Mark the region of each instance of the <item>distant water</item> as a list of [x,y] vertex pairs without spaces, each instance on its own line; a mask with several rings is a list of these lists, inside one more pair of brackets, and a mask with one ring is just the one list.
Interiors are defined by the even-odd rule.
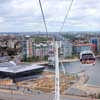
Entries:
[[[96,86],[100,86],[100,58],[97,58],[96,60],[96,64],[94,65],[84,65],[79,62],[80,61],[73,62],[69,63],[71,62],[67,63],[63,63],[63,65],[65,69],[66,72],[71,73],[78,73],[82,71],[86,71],[86,74],[88,74],[90,78],[87,83],[88,84]],[[62,68],[60,65],[60,70],[62,70]]]

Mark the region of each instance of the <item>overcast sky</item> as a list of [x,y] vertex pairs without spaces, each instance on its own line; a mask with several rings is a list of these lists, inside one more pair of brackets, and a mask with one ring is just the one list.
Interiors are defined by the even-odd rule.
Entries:
[[[38,0],[0,0],[0,32],[11,32],[28,31],[45,31],[42,19],[42,17],[39,5]],[[62,31],[99,31],[100,29],[100,0],[74,0],[74,2],[68,18],[66,21],[66,23]],[[48,31],[59,31],[62,24],[62,22],[66,14],[66,12],[68,8],[71,1],[72,0],[41,0],[45,16],[47,25]]]

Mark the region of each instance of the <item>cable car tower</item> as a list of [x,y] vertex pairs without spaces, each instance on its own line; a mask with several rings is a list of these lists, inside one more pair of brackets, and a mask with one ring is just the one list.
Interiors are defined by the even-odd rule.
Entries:
[[60,100],[60,87],[59,84],[60,86],[59,75],[59,63],[58,50],[58,44],[56,40],[55,43],[55,100]]
[[[54,39],[54,44],[55,50],[54,48],[55,60],[55,99],[53,100],[60,100],[60,81],[59,78],[60,80],[59,71],[59,60],[58,47],[58,43],[56,39]],[[72,6],[74,0],[71,0],[71,2],[68,9],[66,14],[64,18],[64,21],[63,21],[60,31],[59,32],[60,34],[63,28],[67,18]],[[48,37],[48,35],[47,27],[44,14],[41,2],[41,0],[39,0],[39,3],[42,15],[44,24],[45,30],[47,34]]]

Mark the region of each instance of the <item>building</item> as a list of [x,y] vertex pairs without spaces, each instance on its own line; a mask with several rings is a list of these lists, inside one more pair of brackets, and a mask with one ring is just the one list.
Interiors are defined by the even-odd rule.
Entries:
[[96,48],[95,48],[97,52],[100,52],[100,38],[98,37],[91,37],[90,40],[90,42],[96,46]]
[[9,48],[14,48],[15,46],[15,41],[11,39],[7,41],[9,42],[7,44]]
[[32,38],[27,38],[29,37],[25,38],[22,42],[21,40],[22,51],[22,54],[24,58],[29,58],[33,57],[33,49],[32,42],[33,44]]
[[12,85],[13,81],[12,79],[6,78],[8,79],[4,78],[6,79],[0,79],[0,85],[3,86],[1,85],[6,86]]
[[[58,41],[58,45],[60,57],[62,58],[71,57],[72,55],[72,47],[73,47],[72,43],[68,40],[61,40],[63,41]],[[54,49],[54,43],[52,43],[52,48],[51,51],[53,51],[52,49]],[[51,52],[51,53],[52,53],[53,52]]]
[[62,41],[62,50],[63,56],[64,58],[69,57],[73,56],[72,55],[73,49],[72,50],[73,46],[71,42],[67,40],[68,41]]
[[20,51],[20,43],[18,39],[16,38],[18,37],[13,36],[5,35],[7,36],[1,35],[0,38],[0,56],[8,56],[9,54],[9,52],[10,50],[13,55],[12,51],[16,53],[17,55]]
[[33,50],[32,43],[32,39],[31,38],[26,41],[27,49],[27,57],[32,57],[33,55]]
[[0,39],[0,47],[7,47],[7,41],[6,41],[2,39]]
[[42,58],[41,59],[48,56],[49,45],[50,45],[47,40],[45,43],[45,41],[41,42],[35,42],[34,39],[35,38],[25,37],[23,41],[21,42],[22,50],[23,58],[27,58],[36,57]]
[[[73,49],[72,48],[73,46],[71,42],[67,40],[65,41],[56,41],[58,42],[58,46],[59,50],[58,49],[59,53],[59,57],[60,59],[64,59],[68,57],[71,57],[72,55],[73,50],[72,52]],[[49,60],[49,65],[54,65],[54,59],[55,61],[54,52],[54,43],[52,43],[51,48],[50,50],[49,48],[49,55],[48,62]]]
[[93,50],[91,51],[95,52],[95,48],[96,48],[94,44],[90,43],[85,43],[81,44],[78,44],[74,45],[74,49],[73,47],[74,50],[72,51],[76,54],[80,54],[80,52],[88,50]]
[[48,43],[33,43],[33,56],[37,57],[41,57],[42,58],[46,56],[48,56],[48,47],[49,47]]
[[[24,59],[26,56],[26,58],[33,57],[33,58],[36,57],[36,60],[38,58],[42,60],[45,60],[45,57],[47,61],[47,58],[51,56],[51,53],[49,52],[54,52],[54,41],[53,40],[43,41],[38,41],[40,42],[33,41],[33,39],[29,37],[28,37],[23,40],[25,41],[22,41],[22,51]],[[67,41],[62,40],[64,41],[58,40],[59,54],[63,55],[62,56],[62,58],[71,57],[72,55],[72,47],[73,45],[69,42],[71,41],[65,40]]]
[[41,74],[41,72],[46,68],[43,66],[28,64],[23,64],[15,65],[17,64],[11,61],[9,62],[0,63],[0,76],[1,80],[3,77],[3,79],[6,78],[10,78],[15,82],[19,80],[17,79],[22,79],[20,81],[24,79],[24,78],[28,76]]

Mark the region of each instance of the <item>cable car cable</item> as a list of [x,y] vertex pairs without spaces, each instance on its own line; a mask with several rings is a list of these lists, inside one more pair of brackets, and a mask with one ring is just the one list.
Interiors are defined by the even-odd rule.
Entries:
[[48,32],[46,23],[44,14],[42,6],[41,0],[39,0],[39,3],[41,11],[44,24],[46,33],[48,34]]
[[66,20],[67,19],[71,9],[73,4],[74,0],[72,0],[67,11],[66,15],[65,16],[61,27],[59,32],[60,34],[65,24]]

